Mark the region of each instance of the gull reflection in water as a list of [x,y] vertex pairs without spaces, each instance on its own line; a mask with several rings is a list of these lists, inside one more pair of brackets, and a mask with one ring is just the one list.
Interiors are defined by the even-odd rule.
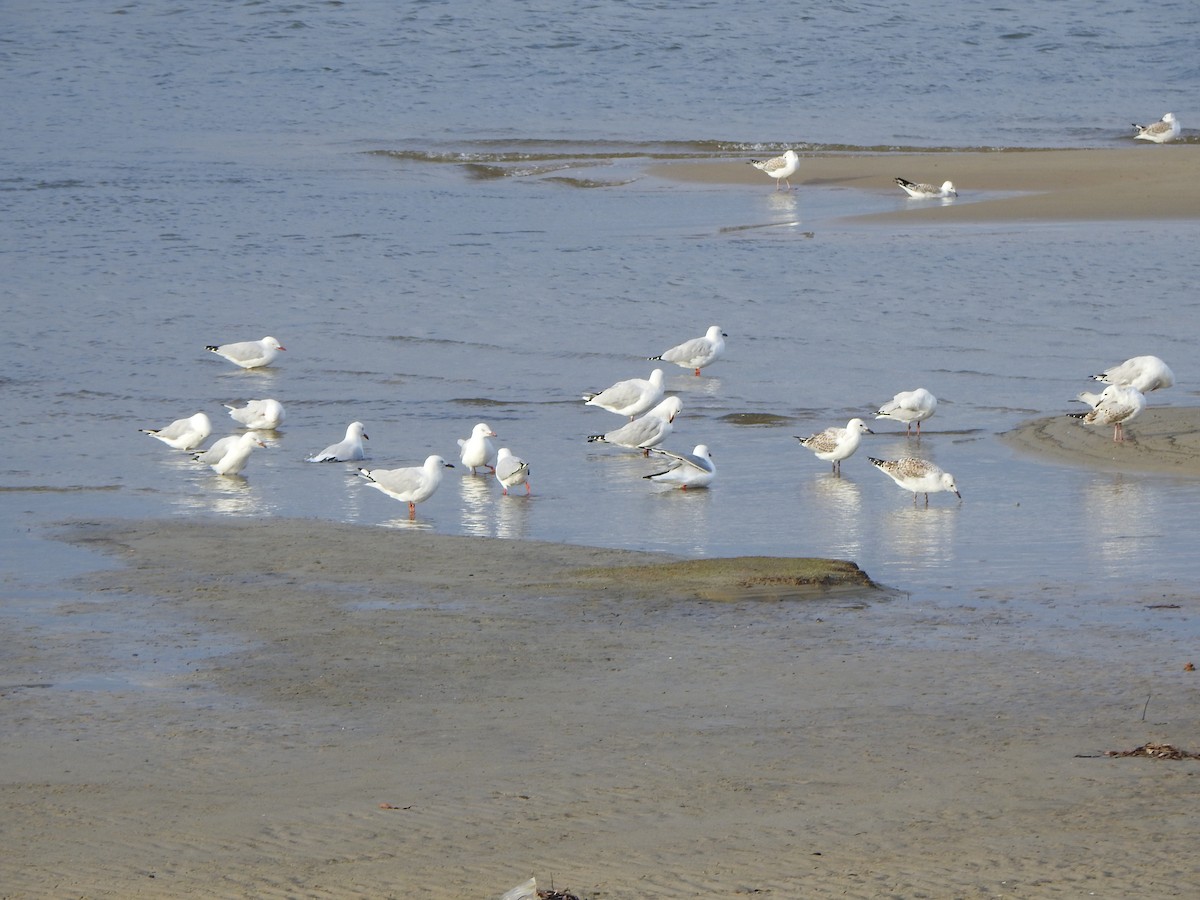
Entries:
[[459,479],[462,504],[462,528],[464,533],[477,536],[490,536],[494,487],[491,477],[466,475]]
[[658,536],[668,545],[688,548],[693,552],[703,554],[709,544],[713,495],[711,490],[706,488],[684,490],[676,486],[669,488],[642,481],[648,492],[644,502],[646,533]]
[[1090,556],[1111,575],[1119,570],[1126,574],[1128,565],[1134,558],[1146,558],[1161,534],[1156,521],[1160,514],[1156,491],[1141,480],[1129,478],[1122,474],[1110,475],[1097,473],[1085,486],[1083,501],[1083,529]]
[[905,505],[884,513],[882,520],[883,540],[889,556],[907,570],[948,567],[953,561],[953,552],[957,521],[961,510],[958,505],[933,507]]
[[830,472],[807,482],[802,502],[815,527],[809,529],[809,538],[822,540],[818,553],[847,558],[856,558],[861,555],[863,539],[862,500],[859,486],[850,478],[833,476]]
[[533,496],[522,493],[516,494],[511,489],[508,496],[500,495],[495,498],[496,513],[495,536],[504,539],[522,539],[527,537],[529,528],[529,513]]
[[232,516],[254,516],[268,514],[275,510],[276,504],[267,502],[244,475],[218,475],[210,472],[197,483],[198,493],[174,497],[173,504],[187,513],[208,512]]

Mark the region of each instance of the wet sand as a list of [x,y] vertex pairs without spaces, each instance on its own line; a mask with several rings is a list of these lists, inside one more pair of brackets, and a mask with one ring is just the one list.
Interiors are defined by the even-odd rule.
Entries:
[[[915,222],[976,222],[1030,220],[1055,221],[1192,218],[1200,216],[1200,146],[1179,143],[1114,149],[1074,150],[1008,150],[1000,151],[860,154],[841,153],[801,154],[800,170],[791,180],[794,188],[802,191],[805,186],[842,186],[904,197],[893,181],[898,175],[912,181],[938,184],[951,179],[960,193],[956,201],[907,201],[904,209],[855,218],[882,223]],[[656,176],[679,181],[756,185],[771,190],[772,180],[742,160],[671,163],[653,166],[650,171]],[[981,193],[1011,193],[1011,196],[979,198]]]
[[1106,758],[1154,739],[1196,750],[1194,679],[1174,660],[1154,660],[1151,715],[1145,721],[1146,660],[1036,650],[1016,623],[970,606],[936,611],[873,584],[852,565],[761,559],[683,563],[635,553],[286,520],[202,522],[169,521],[74,524],[61,536],[121,564],[77,580],[81,593],[5,643],[2,891],[3,897],[494,897],[530,876],[594,900],[736,896],[950,897],[955,896],[1188,896],[1194,888],[1195,784],[1200,762]]

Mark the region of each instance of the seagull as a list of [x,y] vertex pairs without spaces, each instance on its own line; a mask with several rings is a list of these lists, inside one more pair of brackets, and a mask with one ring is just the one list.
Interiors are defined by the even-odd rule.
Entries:
[[[221,447],[222,452],[218,458],[206,460],[214,472],[221,475],[236,475],[241,473],[247,463],[251,453],[256,446],[266,446],[257,433],[251,431],[233,437],[228,443],[224,443],[225,439],[217,442]],[[208,454],[200,454],[198,458]]]
[[643,450],[643,455],[648,455],[650,449],[662,442],[673,431],[673,421],[681,410],[682,404],[678,397],[672,396],[665,399],[657,406],[639,418],[603,435],[591,435],[586,439],[590,442],[602,442],[630,448]]
[[961,499],[953,477],[933,463],[923,459],[906,457],[895,460],[881,460],[869,456],[869,461],[894,480],[899,487],[914,492],[914,503],[918,493],[924,493],[927,506],[929,493],[944,491],[951,491]]
[[708,365],[725,351],[725,335],[719,326],[715,325],[709,327],[704,336],[686,341],[650,359],[670,362],[685,368],[692,368],[696,376],[700,376],[700,369]]
[[470,468],[472,476],[476,474],[476,468],[485,467],[495,473],[496,469],[497,455],[494,444],[488,439],[497,435],[486,423],[481,423],[475,425],[469,438],[465,439],[458,439],[457,443],[460,448],[460,459],[463,465]]
[[911,434],[911,424],[916,421],[918,437],[921,432],[921,422],[933,415],[937,406],[937,400],[927,389],[919,388],[913,391],[897,393],[892,400],[880,407],[876,414],[876,419],[885,418],[906,423],[906,434]]
[[662,369],[654,369],[648,379],[630,379],[618,382],[602,391],[582,394],[586,404],[599,407],[620,415],[627,415],[631,420],[648,410],[662,399],[664,392],[664,377]]
[[527,496],[532,491],[528,479],[530,471],[529,464],[522,459],[514,455],[508,447],[502,447],[497,451],[495,473],[503,489],[503,494],[507,495],[508,489],[521,484],[525,484]]
[[[232,447],[241,438],[243,434],[231,434],[216,441],[206,450],[192,452],[193,459],[210,466],[220,461]],[[255,432],[246,432],[254,434],[259,441],[263,440],[263,436]]]
[[326,462],[360,460],[365,459],[365,453],[362,442],[364,439],[369,440],[369,436],[365,434],[363,423],[355,421],[348,426],[343,440],[327,447],[319,453],[306,460],[310,462]]
[[1085,403],[1094,409],[1104,397],[1103,393],[1081,392],[1076,396],[1075,401]]
[[442,468],[454,468],[440,456],[432,455],[427,458],[422,466],[393,469],[378,469],[370,470],[359,467],[358,472],[371,486],[393,498],[409,504],[410,519],[415,518],[415,505],[429,498],[436,491],[442,480]]
[[841,461],[853,455],[860,445],[862,435],[873,433],[861,418],[852,418],[845,427],[830,427],[819,433],[806,438],[796,437],[804,447],[814,452],[817,458],[831,462],[833,473],[840,475]]
[[244,407],[239,408],[232,404],[225,404],[226,408],[230,410],[230,417],[244,426],[251,429],[275,430],[284,421],[285,413],[283,406],[276,399],[249,400]]
[[671,461],[664,471],[642,477],[658,483],[678,484],[682,489],[706,487],[715,479],[715,466],[711,458],[711,454],[707,445],[701,444],[695,447],[691,454],[677,454],[663,449],[653,449],[654,453],[668,457]]
[[207,345],[206,349],[224,358],[245,369],[250,369],[269,365],[284,348],[276,338],[268,336],[260,340],[233,343],[221,345]]
[[139,429],[144,433],[148,434],[176,449],[191,450],[203,443],[212,432],[211,421],[205,413],[199,412],[186,419],[180,419],[161,429]]
[[1158,143],[1163,143],[1171,141],[1178,137],[1181,132],[1181,125],[1173,113],[1168,112],[1159,121],[1145,126],[1134,123],[1132,127],[1138,130],[1133,139],[1140,139]]
[[1094,405],[1092,410],[1086,413],[1069,413],[1069,417],[1081,419],[1084,424],[1093,425],[1114,425],[1113,441],[1118,442],[1124,441],[1123,424],[1135,418],[1145,409],[1146,403],[1144,393],[1130,386],[1110,385],[1102,391],[1099,399]]
[[953,197],[957,197],[957,191],[951,181],[945,181],[940,188],[924,183],[914,183],[903,178],[897,177],[893,181],[904,190],[911,199],[925,199]]
[[783,155],[765,160],[749,160],[748,163],[776,180],[776,190],[778,190],[781,182],[786,183],[789,191],[791,190],[790,177],[798,170],[799,158],[794,150],[789,149]]
[[1100,374],[1091,376],[1093,380],[1104,383],[1133,387],[1143,393],[1171,387],[1175,382],[1173,373],[1163,360],[1155,356],[1141,356],[1131,358],[1120,364],[1110,367]]

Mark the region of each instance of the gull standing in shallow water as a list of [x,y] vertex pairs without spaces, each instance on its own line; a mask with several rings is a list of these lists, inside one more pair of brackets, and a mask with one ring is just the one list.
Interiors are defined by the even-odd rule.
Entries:
[[393,498],[408,503],[410,520],[415,517],[415,505],[429,498],[436,491],[442,480],[442,468],[454,468],[440,456],[432,455],[427,458],[422,466],[393,469],[378,469],[370,470],[359,467],[358,472],[372,487]]
[[531,487],[528,480],[530,469],[529,464],[522,459],[514,455],[508,447],[502,447],[497,452],[495,472],[497,479],[502,485],[504,495],[508,495],[508,489],[525,483],[527,495],[531,493]]
[[1174,385],[1175,381],[1173,373],[1163,360],[1155,356],[1148,355],[1131,358],[1120,364],[1111,367],[1099,374],[1091,376],[1094,381],[1116,385],[1133,387],[1144,394],[1155,390],[1168,388]]
[[244,469],[255,446],[263,447],[267,446],[256,432],[251,431],[218,441],[210,451],[198,455],[196,459],[202,459],[209,464],[213,471],[221,475],[238,475]]
[[644,455],[649,455],[649,449],[658,445],[672,432],[674,419],[682,409],[682,403],[677,396],[666,397],[658,406],[639,418],[603,435],[591,435],[586,439],[590,442],[602,442],[642,450]]
[[628,416],[631,420],[648,410],[662,399],[664,392],[664,375],[662,369],[654,369],[648,379],[629,379],[618,382],[601,391],[584,393],[582,397],[586,405],[592,405],[620,415]]
[[817,458],[831,462],[833,472],[840,476],[841,461],[852,456],[859,446],[863,434],[874,434],[861,418],[852,418],[844,427],[832,427],[806,438],[795,436],[802,446],[814,452]]
[[1132,127],[1138,131],[1133,138],[1159,143],[1165,143],[1173,140],[1181,134],[1181,125],[1173,113],[1169,112],[1163,116],[1161,120],[1145,126],[1134,123]]
[[1146,403],[1144,395],[1137,389],[1129,386],[1109,385],[1101,393],[1092,410],[1086,413],[1069,413],[1069,417],[1081,419],[1084,424],[1093,425],[1114,425],[1113,441],[1118,442],[1124,441],[1123,424],[1137,417],[1145,409]]
[[260,340],[233,343],[221,345],[207,345],[206,349],[224,358],[245,369],[257,368],[270,364],[277,356],[280,351],[286,350],[275,337],[267,336]]
[[162,429],[139,429],[145,433],[176,449],[191,450],[203,443],[210,435],[212,431],[211,421],[205,413],[199,412],[188,418],[176,420]]
[[370,438],[365,434],[363,422],[352,422],[347,428],[345,436],[343,440],[327,447],[319,453],[306,460],[310,462],[327,462],[360,460],[365,459],[365,453],[362,441]]
[[476,474],[476,468],[485,467],[495,474],[496,468],[497,456],[495,448],[490,438],[498,435],[485,423],[480,422],[474,426],[471,436],[466,439],[458,439],[457,443],[460,448],[460,459],[463,465],[470,468],[472,476]]
[[226,408],[230,410],[230,417],[244,426],[251,429],[276,430],[280,424],[284,421],[285,413],[283,406],[277,400],[268,398],[259,400],[249,400],[244,407],[239,408],[231,404],[225,404]]
[[654,453],[668,457],[671,461],[664,471],[642,477],[658,483],[678,484],[681,489],[707,487],[715,477],[715,466],[711,458],[711,454],[706,444],[696,445],[691,454],[677,454],[663,449],[653,449]]
[[918,437],[921,433],[921,422],[931,417],[937,409],[937,398],[924,388],[919,388],[913,391],[897,393],[892,400],[880,407],[876,414],[877,419],[892,419],[906,424],[906,434],[911,434],[912,422],[916,423]]
[[651,361],[658,360],[673,363],[681,367],[694,369],[694,374],[699,377],[701,369],[711,363],[725,351],[725,335],[719,326],[715,325],[709,327],[704,336],[688,340],[665,351],[658,356],[650,357]]
[[939,188],[927,183],[915,183],[899,177],[895,177],[894,182],[905,191],[909,198],[916,199],[927,199],[957,197],[957,191],[951,181],[945,181]]
[[894,480],[898,486],[914,493],[914,503],[919,492],[925,494],[926,506],[929,501],[928,494],[949,490],[962,499],[952,476],[930,461],[911,457],[906,457],[895,460],[881,460],[869,456],[869,461]]
[[776,180],[776,190],[779,190],[781,182],[787,184],[787,189],[791,191],[790,178],[797,171],[799,162],[798,156],[794,150],[788,149],[783,155],[765,160],[749,160],[748,163]]

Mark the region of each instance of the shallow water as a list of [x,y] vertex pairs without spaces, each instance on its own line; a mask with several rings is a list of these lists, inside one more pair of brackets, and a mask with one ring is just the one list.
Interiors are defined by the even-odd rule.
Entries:
[[[252,3],[178,8],[7,5],[4,53],[14,125],[0,137],[8,162],[0,196],[4,259],[6,453],[0,462],[3,538],[13,590],[75,569],[77,555],[40,540],[48,524],[77,516],[289,516],[700,555],[765,554],[850,556],[879,581],[926,598],[1093,584],[1119,609],[1188,584],[1200,484],[1166,477],[1086,472],[1019,456],[995,437],[1028,418],[1065,412],[1089,374],[1134,354],[1156,353],[1172,364],[1180,383],[1152,404],[1194,404],[1197,222],[904,227],[858,225],[850,216],[901,207],[904,198],[851,189],[679,184],[645,175],[648,160],[744,156],[780,140],[824,147],[1116,146],[1129,142],[1126,120],[1174,109],[1186,125],[1200,70],[1178,42],[1196,22],[1192,5],[1053,4],[1028,23],[955,5],[840,4],[818,19],[777,20],[769,4],[745,4],[731,23],[716,4],[620,6],[596,5],[566,20],[525,4],[507,17],[480,11],[496,27],[483,47],[470,5],[413,4],[395,15],[345,5]],[[711,446],[720,474],[711,491],[671,492],[642,480],[655,463],[584,439],[621,421],[579,402],[579,393],[651,371],[646,358],[716,322],[730,335],[727,355],[699,378],[669,366],[669,386],[685,403],[669,447]],[[366,423],[372,466],[414,465],[431,452],[450,458],[477,420],[533,465],[533,496],[501,498],[495,483],[454,472],[410,524],[405,507],[366,487],[350,466],[303,463],[357,419]],[[256,451],[243,479],[219,478],[136,431],[204,409],[221,435],[233,427],[220,404],[267,395],[283,401],[289,418],[270,449]],[[882,422],[837,480],[792,438],[870,412],[899,389],[929,387],[942,402],[919,444]],[[926,510],[866,462],[918,450],[956,474],[964,500],[935,494]],[[204,352],[203,345],[268,335],[289,348],[277,367],[245,373]],[[929,21],[948,23],[952,40],[919,40]]]

